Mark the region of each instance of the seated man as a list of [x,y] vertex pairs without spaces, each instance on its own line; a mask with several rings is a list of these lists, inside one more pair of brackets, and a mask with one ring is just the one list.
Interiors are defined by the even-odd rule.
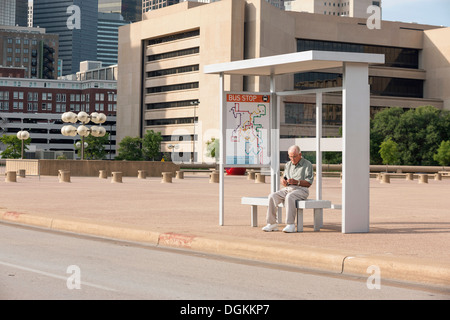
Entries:
[[276,217],[278,205],[283,202],[286,209],[286,226],[283,230],[283,232],[295,232],[295,227],[296,205],[296,200],[305,200],[309,195],[309,188],[313,182],[314,176],[313,167],[310,161],[302,158],[301,149],[295,145],[289,148],[288,153],[290,160],[285,166],[284,175],[281,179],[281,184],[284,188],[277,192],[271,193],[269,196],[269,203],[266,220],[268,224],[261,229],[264,231],[277,231],[278,227]]

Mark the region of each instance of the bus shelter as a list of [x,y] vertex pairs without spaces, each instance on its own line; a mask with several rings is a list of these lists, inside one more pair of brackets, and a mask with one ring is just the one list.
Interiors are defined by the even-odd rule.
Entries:
[[[225,162],[226,154],[226,116],[224,112],[227,101],[224,89],[224,75],[261,76],[270,77],[270,116],[269,124],[270,138],[269,151],[270,158],[271,192],[279,190],[280,164],[280,145],[283,149],[288,147],[280,138],[280,116],[279,111],[280,97],[284,96],[311,93],[316,95],[316,133],[315,142],[311,145],[310,141],[294,141],[301,147],[302,151],[316,151],[316,198],[321,199],[322,176],[321,172],[322,162],[321,151],[342,151],[342,233],[364,233],[369,232],[369,222],[370,210],[369,206],[370,158],[370,103],[369,64],[384,64],[384,55],[359,53],[319,51],[308,51],[208,65],[204,67],[204,74],[219,74],[220,131],[223,137],[220,139],[219,178],[219,224],[224,225],[224,168],[233,166]],[[275,86],[275,76],[324,70],[331,68],[342,68],[343,80],[342,87],[293,91],[283,91],[277,92]],[[322,94],[330,91],[342,91],[342,138],[331,140],[322,137],[321,116],[317,116],[322,114]]]

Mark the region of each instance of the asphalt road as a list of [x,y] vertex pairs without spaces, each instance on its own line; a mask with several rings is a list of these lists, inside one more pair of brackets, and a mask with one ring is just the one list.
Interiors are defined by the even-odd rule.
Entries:
[[385,299],[415,300],[419,299],[446,300],[450,299],[450,293],[423,287],[415,287],[383,281],[382,277],[376,278],[376,271],[366,277],[350,277],[229,258],[202,254],[190,251],[165,248],[55,232],[4,223],[0,223],[0,300],[66,300],[129,299],[160,300],[313,300],[356,299],[360,300]]

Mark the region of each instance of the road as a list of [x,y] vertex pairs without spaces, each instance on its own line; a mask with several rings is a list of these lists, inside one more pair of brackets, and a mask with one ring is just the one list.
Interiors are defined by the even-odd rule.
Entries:
[[418,299],[449,300],[450,293],[429,288],[420,288],[397,284],[393,285],[380,279],[379,285],[369,289],[367,278],[360,278],[303,270],[299,268],[286,267],[203,254],[185,250],[179,250],[96,238],[0,223],[0,299],[55,300],[137,299],[166,300],[272,300],[375,299]]

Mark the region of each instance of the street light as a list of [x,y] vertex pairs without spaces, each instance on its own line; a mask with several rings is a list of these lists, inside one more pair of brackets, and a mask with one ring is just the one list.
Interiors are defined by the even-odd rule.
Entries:
[[24,140],[27,140],[30,136],[29,132],[25,130],[20,130],[22,131],[17,132],[17,137],[20,141],[21,139],[21,159],[25,158],[24,157]]
[[193,164],[195,161],[195,148],[196,140],[195,142],[196,136],[196,120],[195,122],[196,114],[196,110],[201,101],[197,100],[195,100],[190,102],[190,103],[193,107],[194,111],[193,126],[193,140],[192,155],[191,160]]
[[103,137],[106,133],[106,128],[99,126],[88,127],[84,125],[91,121],[97,124],[103,124],[106,120],[106,114],[94,112],[90,115],[83,111],[79,112],[78,115],[70,111],[62,114],[61,118],[63,122],[76,124],[78,121],[82,124],[77,127],[70,125],[63,126],[61,129],[61,133],[65,136],[76,136],[77,134],[81,136],[81,160],[85,159],[84,158],[84,151],[85,145],[84,138],[90,134],[95,137]]

